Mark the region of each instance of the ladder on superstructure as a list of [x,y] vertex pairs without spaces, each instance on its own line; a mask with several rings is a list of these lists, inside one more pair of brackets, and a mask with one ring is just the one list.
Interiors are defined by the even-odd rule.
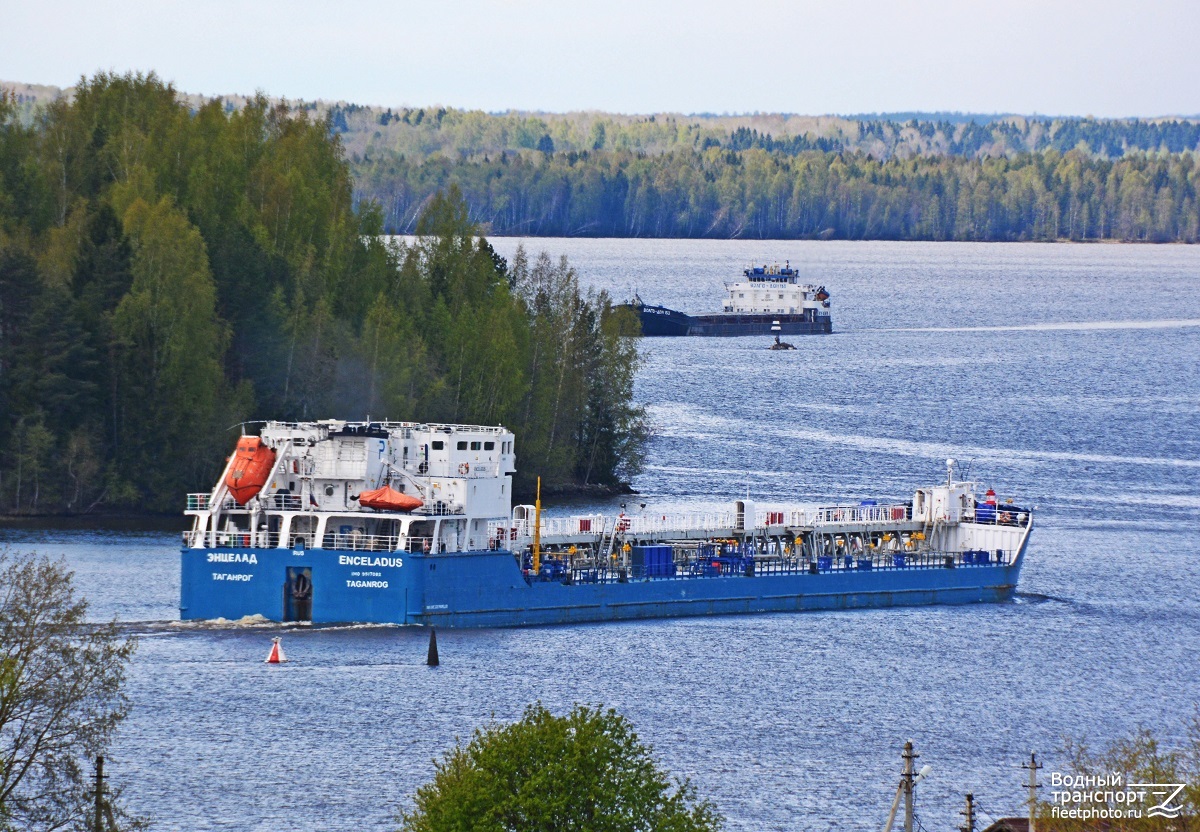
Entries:
[[[621,515],[613,519],[612,531],[608,530],[608,517],[603,518],[604,528],[601,537],[601,549],[606,563],[610,560],[615,548],[615,541],[618,534],[623,532],[628,529],[629,518]],[[604,543],[604,534],[608,534],[607,544]]]

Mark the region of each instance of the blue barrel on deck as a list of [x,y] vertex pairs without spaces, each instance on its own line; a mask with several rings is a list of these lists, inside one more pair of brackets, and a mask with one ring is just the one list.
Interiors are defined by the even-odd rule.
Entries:
[[900,568],[906,567],[907,561],[907,557],[902,554],[894,554],[893,557],[893,566]]
[[822,556],[817,558],[817,563],[819,571],[830,571],[833,567],[833,558],[830,556]]

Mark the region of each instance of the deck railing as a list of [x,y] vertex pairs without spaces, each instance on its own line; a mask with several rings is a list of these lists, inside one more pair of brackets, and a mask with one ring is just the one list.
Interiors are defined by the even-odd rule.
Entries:
[[340,550],[369,551],[393,551],[400,548],[401,537],[394,535],[378,535],[353,532],[348,534],[338,533],[325,533],[322,548]]
[[691,580],[718,577],[757,577],[861,571],[899,571],[909,569],[938,569],[1009,565],[1015,560],[1015,552],[1009,550],[952,552],[939,552],[874,554],[870,555],[786,559],[764,558],[702,558],[675,563],[675,573],[671,575],[645,574],[641,569],[612,566],[597,566],[569,567],[564,571],[553,571],[536,576],[526,569],[526,579],[530,581],[565,581],[573,583],[616,583],[669,580]]
[[984,505],[976,506],[973,513],[965,518],[967,521],[982,525],[1015,526],[1027,526],[1030,518],[1030,511],[1024,508],[1008,507],[1002,504],[998,506],[988,506]]
[[906,504],[887,504],[885,505],[853,505],[821,507],[804,512],[806,522],[796,523],[797,526],[812,526],[846,524],[890,524],[908,519],[909,509]]
[[[756,511],[752,527],[746,528],[744,514],[731,512],[690,512],[660,515],[646,514],[607,516],[598,514],[566,517],[543,517],[541,521],[542,537],[576,537],[592,535],[598,537],[616,532],[619,537],[646,538],[677,533],[751,531],[775,528],[812,528],[829,525],[883,525],[909,520],[909,507],[904,504],[834,506],[799,509],[764,509]],[[527,540],[533,537],[533,519],[489,522],[489,540]]]
[[[211,509],[213,506],[210,493],[206,492],[199,493],[190,493],[186,495],[186,510],[191,511],[205,511]],[[221,501],[220,508],[223,511],[231,510],[239,507],[235,500],[231,497],[227,496]]]

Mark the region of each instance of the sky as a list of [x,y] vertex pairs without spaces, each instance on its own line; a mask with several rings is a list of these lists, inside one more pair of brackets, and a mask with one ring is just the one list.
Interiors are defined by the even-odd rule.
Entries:
[[487,110],[725,113],[776,112],[807,114],[932,111],[1121,117],[1200,114],[1200,0],[818,0],[731,0],[574,2],[567,0],[452,0],[336,3],[305,0],[119,0],[113,4],[70,0],[0,0],[0,79],[63,86],[101,70],[151,70],[183,91],[211,95],[261,92],[291,99],[322,99],[388,106],[440,105]]

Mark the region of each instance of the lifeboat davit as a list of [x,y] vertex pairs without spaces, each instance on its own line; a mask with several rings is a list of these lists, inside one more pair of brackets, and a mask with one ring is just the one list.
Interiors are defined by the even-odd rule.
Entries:
[[273,470],[276,457],[275,451],[263,443],[259,436],[244,436],[239,439],[235,452],[235,457],[225,481],[228,490],[238,504],[244,505],[260,491]]
[[381,510],[396,511],[410,511],[423,505],[423,501],[416,497],[402,493],[387,485],[386,485],[378,489],[361,492],[358,497],[359,504],[364,507]]

